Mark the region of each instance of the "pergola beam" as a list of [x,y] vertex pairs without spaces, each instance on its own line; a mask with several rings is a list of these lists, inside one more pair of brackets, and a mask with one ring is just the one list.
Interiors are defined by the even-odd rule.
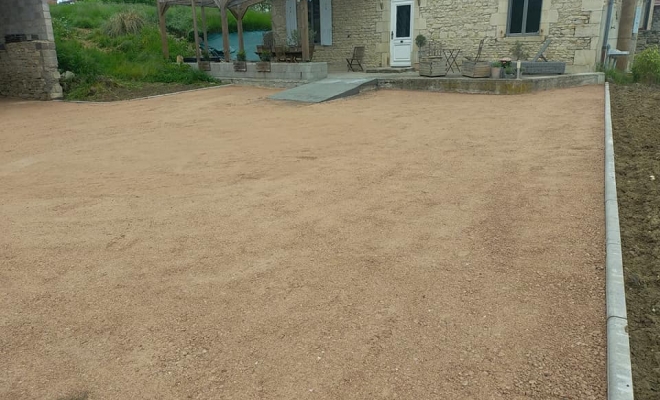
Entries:
[[[229,32],[227,16],[227,9],[237,18],[237,24],[240,50],[244,52],[244,46],[242,20],[249,7],[255,4],[263,2],[263,0],[158,0],[159,21],[163,51],[164,57],[169,58],[169,50],[167,44],[167,36],[165,18],[165,13],[169,7],[173,5],[190,6],[193,8],[193,24],[195,33],[196,51],[197,57],[199,62],[199,40],[197,28],[196,11],[196,6],[202,6],[202,15],[204,27],[204,39],[205,45],[208,51],[208,42],[206,30],[206,23],[204,7],[216,5],[220,10],[221,16],[223,43],[224,60],[229,62],[231,58],[229,42]],[[307,1],[302,1],[299,7],[303,7],[307,16]],[[309,49],[308,40],[303,39],[303,44],[307,42],[307,57],[304,59],[309,59]],[[303,57],[305,53],[305,46],[303,46]],[[307,38],[307,32],[304,37]]]
[[200,50],[199,35],[197,23],[197,13],[196,0],[191,0],[191,5],[193,21],[194,36],[195,46],[195,51],[197,63],[199,64],[201,59],[200,56]]

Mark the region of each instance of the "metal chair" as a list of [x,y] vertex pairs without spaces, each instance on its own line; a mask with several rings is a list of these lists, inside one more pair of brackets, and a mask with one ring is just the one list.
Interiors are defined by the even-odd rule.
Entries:
[[354,47],[352,57],[351,59],[346,58],[348,70],[354,72],[356,71],[355,67],[359,67],[360,71],[364,71],[363,66],[362,67],[365,51],[365,46],[357,46],[359,47]]

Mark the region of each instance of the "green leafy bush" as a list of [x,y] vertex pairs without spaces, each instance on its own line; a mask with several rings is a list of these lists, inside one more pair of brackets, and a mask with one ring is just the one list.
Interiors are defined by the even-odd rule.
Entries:
[[632,69],[633,77],[635,82],[650,84],[660,84],[660,52],[657,46],[646,49],[640,53],[636,55],[634,61]]

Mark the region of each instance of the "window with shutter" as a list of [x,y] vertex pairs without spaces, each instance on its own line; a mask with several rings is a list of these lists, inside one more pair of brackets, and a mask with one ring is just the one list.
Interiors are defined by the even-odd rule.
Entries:
[[332,15],[331,0],[308,0],[308,21],[310,32],[314,32],[314,43],[324,45],[332,45]]

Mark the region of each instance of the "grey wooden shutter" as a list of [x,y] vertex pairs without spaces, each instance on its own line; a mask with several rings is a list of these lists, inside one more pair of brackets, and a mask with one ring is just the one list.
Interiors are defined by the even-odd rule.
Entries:
[[287,38],[285,38],[287,42],[293,31],[297,29],[297,19],[296,0],[286,0],[286,26]]
[[320,8],[320,25],[321,45],[332,45],[332,36],[333,32],[332,25],[332,11],[331,0],[319,0]]

